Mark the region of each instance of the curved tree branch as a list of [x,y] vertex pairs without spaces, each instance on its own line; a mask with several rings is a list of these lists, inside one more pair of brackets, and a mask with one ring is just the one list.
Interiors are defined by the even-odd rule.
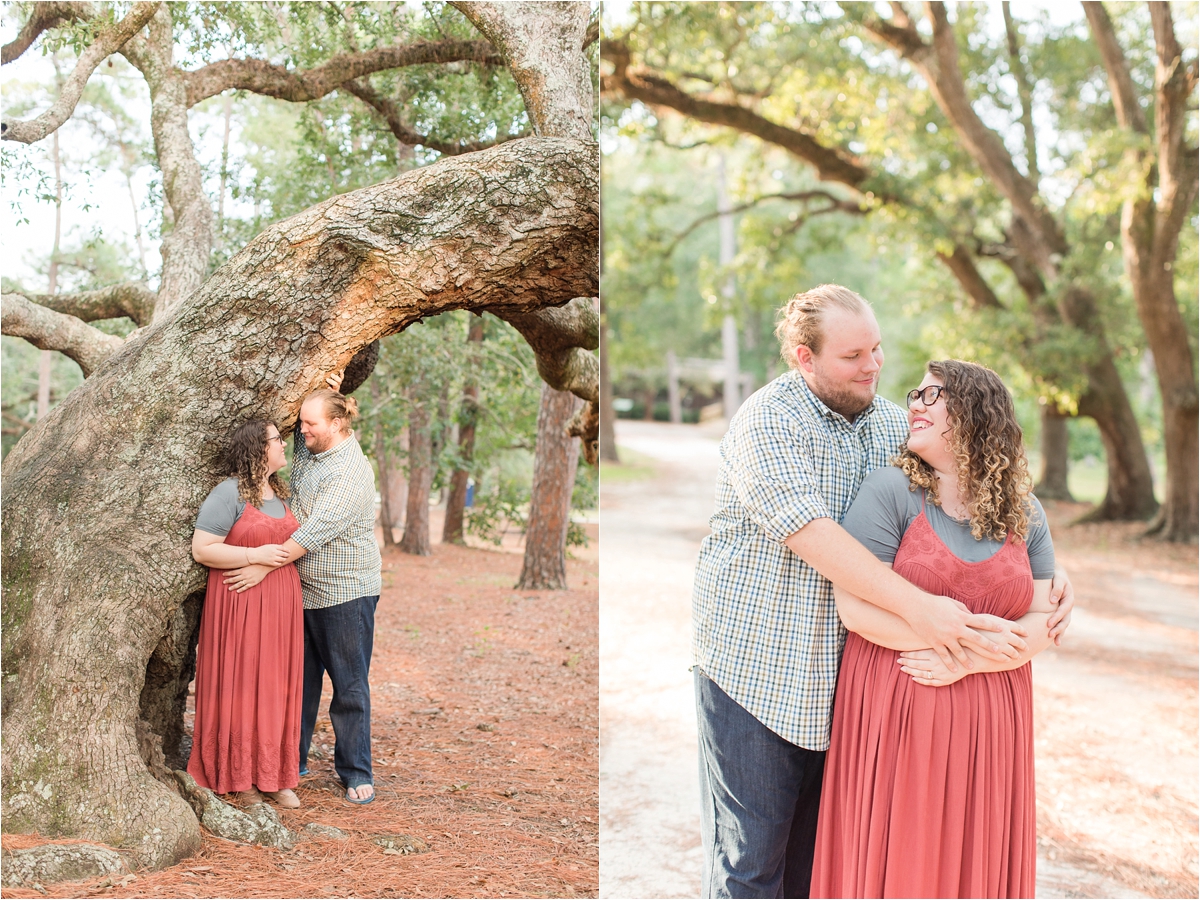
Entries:
[[965,292],[974,308],[979,309],[1002,309],[1003,307],[998,297],[984,279],[979,271],[969,250],[963,244],[956,244],[951,254],[937,253],[938,259],[949,269]]
[[570,391],[583,399],[595,403],[598,399],[598,361],[592,351],[599,347],[599,315],[591,299],[576,298],[558,308],[546,308],[524,313],[489,310],[512,325],[526,340],[534,351],[539,373],[545,382],[557,390]]
[[341,54],[312,69],[297,71],[256,59],[232,59],[216,62],[186,74],[188,107],[230,89],[240,89],[292,102],[303,102],[319,99],[345,83],[379,71],[417,65],[469,61],[490,65],[503,65],[502,57],[488,41],[445,40],[385,47],[354,54]]
[[139,326],[150,324],[158,295],[142,282],[127,282],[100,289],[72,294],[21,294],[28,300],[53,311],[76,317],[85,322],[114,318],[129,317]]
[[93,6],[87,2],[34,2],[30,17],[23,26],[16,39],[0,48],[0,64],[8,64],[22,55],[42,33],[66,21],[91,18],[94,14]]
[[77,362],[86,377],[123,346],[125,339],[104,333],[88,325],[80,318],[51,310],[32,301],[22,294],[11,292],[4,295],[0,305],[0,330],[3,334],[23,338],[43,350],[58,350]]
[[764,195],[733,207],[728,210],[718,210],[702,215],[674,237],[663,255],[670,256],[681,243],[701,225],[724,214],[734,214],[748,210],[766,201],[780,199],[805,202],[816,199],[825,199],[829,201],[829,206],[806,212],[798,222],[805,221],[814,216],[839,211],[861,215],[864,211],[859,203],[842,199],[822,189],[797,192],[787,192]]
[[631,66],[629,46],[617,41],[604,41],[602,52],[605,60],[613,63],[613,73],[601,77],[601,92],[615,94],[653,106],[672,109],[698,121],[734,128],[781,147],[815,167],[819,179],[843,184],[858,189],[870,175],[870,171],[855,158],[839,150],[827,147],[805,132],[777,124],[740,105],[693,96],[681,90],[664,77],[645,68]]
[[393,134],[400,143],[408,145],[421,145],[434,150],[446,156],[452,156],[484,149],[512,140],[528,136],[527,133],[506,136],[494,141],[469,143],[451,143],[438,140],[414,131],[404,124],[399,105],[395,101],[380,94],[371,87],[367,79],[346,82],[340,88],[357,97],[371,107],[384,118]]
[[57,100],[51,108],[33,119],[25,121],[6,121],[0,124],[0,135],[5,140],[13,140],[28,144],[42,139],[55,131],[71,116],[87,82],[95,68],[108,56],[119,50],[149,22],[160,6],[160,2],[138,2],[120,22],[100,29],[94,40],[82,53],[73,72],[64,84]]

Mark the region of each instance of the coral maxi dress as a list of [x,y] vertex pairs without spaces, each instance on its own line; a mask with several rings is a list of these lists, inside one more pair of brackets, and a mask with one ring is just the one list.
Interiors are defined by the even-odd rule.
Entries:
[[[1005,898],[1034,896],[1036,863],[1031,674],[1029,663],[1013,671],[970,674],[949,687],[918,686],[895,662],[899,654],[851,633],[847,637],[837,688],[830,746],[826,762],[811,890],[811,897]],[[973,612],[1015,619],[1029,611],[1034,580],[1026,547],[1009,539],[991,558],[970,564],[954,556],[933,530],[923,509],[903,536],[892,568],[924,591],[960,600]]]
[[[210,569],[197,649],[196,710],[192,750],[187,769],[198,784],[220,793],[249,790],[252,786],[273,792],[298,785],[299,743],[303,664],[303,629],[301,587],[295,565],[290,563],[273,570],[259,584],[238,595],[223,583],[224,570]],[[248,504],[223,541],[229,546],[254,547],[286,541],[300,525],[289,510],[279,520]]]

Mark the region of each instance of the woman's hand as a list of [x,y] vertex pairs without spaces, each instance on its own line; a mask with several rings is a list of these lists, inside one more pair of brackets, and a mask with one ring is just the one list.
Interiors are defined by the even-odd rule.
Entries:
[[952,673],[938,654],[931,649],[902,652],[897,661],[903,672],[911,676],[914,682],[921,685],[934,687],[947,686],[954,683],[970,673],[963,669]]
[[267,566],[273,568],[279,567],[288,561],[288,551],[280,544],[267,544],[261,546],[247,549],[247,562],[251,565]]
[[228,570],[223,577],[224,582],[228,588],[239,594],[261,582],[275,568],[262,565],[249,565],[236,569]]

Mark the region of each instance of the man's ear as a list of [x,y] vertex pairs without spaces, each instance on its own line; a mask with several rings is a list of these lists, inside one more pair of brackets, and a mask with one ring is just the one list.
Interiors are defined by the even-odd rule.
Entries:
[[813,354],[810,348],[806,345],[801,344],[796,347],[794,351],[795,357],[800,370],[804,373],[810,375],[814,374]]

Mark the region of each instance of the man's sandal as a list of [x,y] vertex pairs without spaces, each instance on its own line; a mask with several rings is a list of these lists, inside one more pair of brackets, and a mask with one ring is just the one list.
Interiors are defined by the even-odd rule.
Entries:
[[[347,791],[345,798],[347,801],[359,805],[364,805],[372,802],[375,798],[374,786],[366,782],[365,784],[350,786]],[[371,796],[363,799],[357,799],[350,796],[349,790],[356,789],[366,786],[370,786],[373,790]]]

